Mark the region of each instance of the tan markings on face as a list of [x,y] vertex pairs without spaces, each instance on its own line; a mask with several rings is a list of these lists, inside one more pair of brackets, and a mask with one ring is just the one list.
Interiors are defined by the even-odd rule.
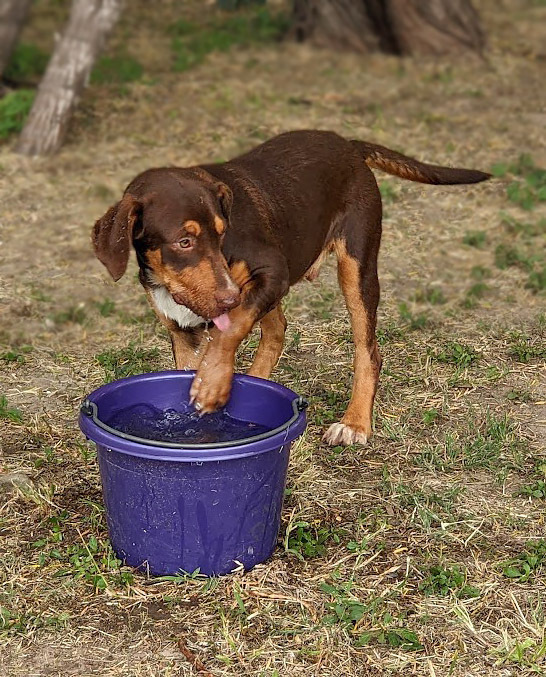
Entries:
[[354,377],[352,397],[342,422],[357,430],[363,430],[368,437],[371,433],[372,415],[373,404],[379,376],[380,362],[379,352],[375,338],[374,328],[369,320],[367,310],[362,299],[360,279],[360,262],[347,252],[345,242],[338,239],[335,243],[335,249],[338,260],[338,275],[351,320],[353,339],[355,344]]
[[239,288],[242,289],[251,281],[251,276],[250,271],[246,262],[244,261],[236,261],[230,268],[230,277]]
[[216,232],[220,235],[222,235],[225,231],[225,226],[224,222],[219,216],[215,215],[214,218],[214,225]]
[[195,236],[199,236],[201,232],[201,227],[199,223],[193,220],[189,220],[184,222],[183,226],[188,233]]
[[218,287],[211,260],[202,258],[196,266],[187,266],[178,271],[163,263],[159,249],[147,251],[148,262],[158,283],[165,285],[171,294],[178,294],[182,296],[190,309],[197,314],[206,318],[213,317],[217,311],[214,295]]

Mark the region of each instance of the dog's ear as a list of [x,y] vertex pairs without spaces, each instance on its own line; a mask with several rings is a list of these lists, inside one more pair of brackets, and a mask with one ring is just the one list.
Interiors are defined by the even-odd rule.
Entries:
[[230,188],[226,184],[222,183],[219,183],[216,185],[217,195],[223,215],[227,222],[229,223],[230,216],[233,202],[233,194]]
[[119,280],[125,272],[127,267],[135,226],[141,215],[142,205],[133,195],[125,194],[121,201],[112,207],[95,223],[93,233],[93,244],[96,256],[103,263],[114,280]]

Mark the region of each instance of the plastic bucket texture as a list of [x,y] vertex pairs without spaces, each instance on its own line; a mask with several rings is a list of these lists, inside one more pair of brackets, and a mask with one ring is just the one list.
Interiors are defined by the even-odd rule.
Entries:
[[117,556],[130,565],[160,575],[199,571],[207,575],[226,574],[241,565],[247,570],[269,558],[274,549],[278,533],[291,443],[305,430],[305,402],[289,389],[279,384],[249,376],[235,375],[231,395],[225,410],[233,417],[269,427],[271,432],[232,442],[205,444],[179,444],[149,441],[121,434],[106,424],[117,412],[137,404],[148,404],[160,409],[176,409],[187,403],[194,372],[166,371],[124,378],[96,389],[82,404],[79,420],[80,427],[85,436],[96,444],[110,539]]

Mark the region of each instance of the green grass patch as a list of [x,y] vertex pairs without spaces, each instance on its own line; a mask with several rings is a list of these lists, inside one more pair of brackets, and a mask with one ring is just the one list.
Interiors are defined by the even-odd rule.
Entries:
[[526,288],[530,289],[534,292],[542,292],[546,290],[546,265],[541,268],[530,272],[528,279],[525,285]]
[[[406,627],[390,627],[386,627],[378,630],[372,630],[366,631],[360,635],[356,642],[357,646],[361,647],[375,644],[389,647],[393,649],[400,649],[406,651],[422,651],[424,648],[416,632]],[[383,622],[387,623],[393,619],[387,614]]]
[[82,536],[77,543],[64,543],[63,523],[67,516],[66,512],[48,519],[50,533],[44,538],[39,539],[32,543],[32,547],[39,551],[38,562],[40,568],[53,565],[56,570],[55,575],[59,577],[71,578],[76,581],[81,580],[92,586],[95,591],[101,591],[113,586],[118,587],[125,587],[133,582],[133,574],[129,571],[121,570],[122,562],[115,555],[109,541],[92,535],[85,538]]
[[496,247],[494,255],[495,259],[495,265],[500,269],[506,269],[513,266],[518,266],[528,270],[532,267],[532,259],[523,252],[512,245],[501,243]]
[[326,551],[326,547],[328,542],[339,544],[341,539],[338,530],[330,527],[320,527],[314,526],[305,521],[299,521],[289,524],[285,537],[285,548],[286,552],[294,554],[301,560],[315,558],[323,556]]
[[2,419],[17,423],[21,423],[23,420],[23,416],[22,412],[18,409],[14,407],[9,407],[7,399],[3,394],[0,398],[0,419]]
[[60,325],[73,323],[75,324],[84,325],[87,316],[85,308],[81,305],[71,306],[64,310],[58,312],[52,315],[51,318],[54,322],[56,324]]
[[413,331],[424,329],[428,323],[427,315],[423,313],[414,314],[410,309],[407,303],[401,302],[398,307],[401,321],[407,328]]
[[99,365],[103,367],[107,381],[111,381],[130,376],[158,370],[160,353],[158,348],[150,349],[137,348],[132,344],[127,347],[119,349],[111,349],[98,354],[95,358]]
[[456,566],[450,567],[444,567],[440,565],[436,565],[429,568],[426,576],[419,585],[419,590],[428,595],[446,596],[452,593],[457,597],[463,599],[477,597],[480,595],[480,590],[473,586],[467,585],[467,575]]
[[373,629],[362,632],[355,638],[355,645],[361,647],[371,645],[385,646],[406,651],[420,651],[424,648],[415,632],[405,625],[406,620],[403,616],[393,617],[389,611],[384,609],[386,601],[384,597],[371,597],[365,602],[361,601],[353,592],[354,585],[352,581],[337,582],[333,585],[325,582],[320,585],[321,591],[330,597],[330,601],[326,603],[327,614],[324,618],[324,625],[340,625],[350,631],[366,617],[368,621],[367,625],[372,624]]
[[45,72],[49,58],[48,54],[32,43],[19,43],[14,50],[9,63],[4,73],[4,77],[8,80],[16,82],[26,82],[39,79]]
[[491,271],[487,268],[483,266],[479,265],[472,268],[470,273],[472,278],[478,281],[483,281],[491,276]]
[[453,485],[440,492],[432,491],[425,488],[415,488],[404,483],[394,484],[389,480],[382,486],[383,493],[392,499],[396,499],[403,512],[408,515],[411,522],[426,532],[440,527],[443,522],[453,520],[457,498],[465,491],[459,485]]
[[255,44],[261,44],[277,40],[284,34],[289,24],[286,14],[272,12],[266,8],[258,8],[257,10],[242,12],[232,16],[213,19],[204,24],[197,24],[181,19],[170,26],[169,31],[172,36],[171,48],[173,55],[173,70],[179,72],[187,70],[203,62],[208,54],[214,52],[225,52],[235,46],[243,47]]
[[24,356],[28,354],[33,351],[33,347],[29,345],[21,345],[23,346],[15,347],[11,348],[0,354],[0,359],[7,363],[13,363],[22,364],[26,361]]
[[0,139],[6,139],[12,134],[19,133],[22,129],[33,104],[35,94],[35,90],[21,89],[9,93],[0,100]]
[[413,300],[419,303],[427,303],[433,305],[438,305],[445,304],[447,300],[442,290],[438,288],[430,287],[417,291],[414,295]]
[[477,304],[479,299],[483,297],[489,289],[488,285],[481,281],[475,283],[467,290],[466,295],[462,303],[463,307],[469,309],[474,308]]
[[450,341],[441,349],[436,351],[433,356],[439,363],[451,364],[460,369],[465,369],[476,363],[479,359],[480,355],[471,347],[460,342]]
[[70,618],[70,613],[64,612],[57,615],[42,613],[19,612],[12,608],[0,605],[0,637],[6,637],[20,635],[26,635],[37,630],[43,629],[51,631],[54,630],[61,630],[65,628]]
[[528,154],[522,154],[515,163],[510,164],[502,163],[492,166],[492,173],[498,177],[504,177],[511,175],[514,179],[508,185],[506,189],[507,197],[509,201],[527,211],[534,209],[538,203],[546,201],[546,170],[536,166],[532,157]]
[[499,417],[494,416],[488,413],[484,422],[471,421],[467,429],[462,431],[458,439],[450,432],[446,433],[444,442],[430,447],[416,458],[416,464],[439,470],[446,471],[464,468],[469,469],[485,468],[496,471],[500,471],[506,467],[522,467],[522,456],[527,447],[526,442],[517,436],[514,423],[506,415]]
[[507,577],[521,583],[526,582],[542,569],[542,567],[546,560],[546,540],[542,539],[537,541],[529,541],[523,551],[515,557],[503,562],[501,566],[503,574]]
[[122,56],[104,56],[99,59],[91,74],[91,83],[100,85],[105,84],[124,84],[140,80],[143,74],[143,68],[139,61],[127,54]]
[[535,359],[546,359],[546,345],[543,336],[539,335],[534,339],[519,333],[515,332],[511,334],[511,338],[508,350],[508,355],[513,359],[522,363],[528,363]]
[[474,247],[479,249],[483,249],[487,242],[487,234],[483,231],[467,231],[463,237],[463,243],[469,246]]
[[524,496],[533,499],[546,499],[546,480],[540,479],[535,482],[529,485],[524,486],[517,492],[516,496]]
[[102,317],[109,317],[115,313],[115,302],[108,298],[103,301],[96,302],[96,306],[99,312]]
[[437,409],[432,408],[424,411],[422,416],[422,420],[425,425],[429,425],[433,423],[438,419],[440,415]]
[[381,195],[383,203],[388,204],[395,202],[398,198],[398,192],[396,188],[392,182],[388,181],[380,181],[378,185]]

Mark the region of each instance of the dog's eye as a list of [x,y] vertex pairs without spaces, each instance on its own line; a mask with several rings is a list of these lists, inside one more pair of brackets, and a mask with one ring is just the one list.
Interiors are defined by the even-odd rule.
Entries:
[[192,242],[191,238],[187,237],[183,237],[178,243],[181,248],[186,249],[192,246]]

